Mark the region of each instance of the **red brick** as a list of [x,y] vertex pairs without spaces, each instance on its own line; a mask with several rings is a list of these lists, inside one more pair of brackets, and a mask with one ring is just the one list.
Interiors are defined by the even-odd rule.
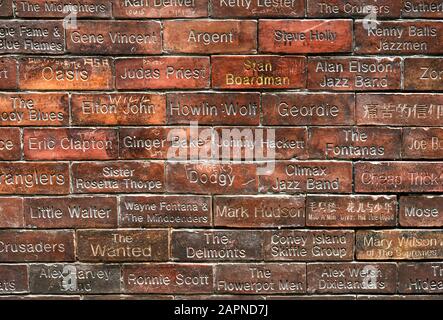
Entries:
[[71,97],[71,104],[72,120],[74,124],[83,125],[140,125],[165,124],[166,110],[165,112],[166,99],[165,95],[160,94],[130,93],[111,93],[109,94],[73,94]]
[[342,93],[264,93],[262,99],[263,125],[270,125],[350,125],[354,124],[354,107],[355,103],[354,94]]
[[167,124],[187,124],[193,121],[198,121],[199,124],[251,125],[259,125],[260,119],[260,93],[224,93],[220,92],[214,93],[187,93],[167,93],[167,103],[166,107],[167,119]]
[[400,89],[401,85],[401,63],[400,58],[374,58],[352,57],[311,57],[308,63],[308,75],[307,88],[317,90],[325,90],[348,91],[352,90],[367,91]]
[[116,193],[141,192],[145,193],[156,192],[164,192],[164,164],[160,162],[142,161],[144,162],[126,161],[113,161],[111,162],[77,162],[72,164],[73,187],[74,193]]
[[357,231],[356,236],[356,256],[357,260],[429,260],[442,259],[443,255],[443,233],[439,230],[419,230],[421,229],[407,230],[365,230]]
[[211,16],[218,17],[283,17],[303,17],[305,13],[305,2],[302,0],[288,0],[269,2],[271,1],[263,1],[259,0],[248,3],[244,1],[238,1],[230,0],[226,1],[220,0],[215,0],[211,2],[212,7]]
[[381,17],[400,18],[402,6],[402,1],[378,0],[326,0],[322,1],[314,0],[307,0],[307,17],[347,17],[351,18],[360,17],[366,17],[372,11],[368,9],[368,6],[372,6],[372,10],[374,10],[373,18]]
[[67,29],[66,42],[67,50],[72,53],[81,54],[156,54],[161,53],[162,47],[161,30],[161,26],[160,22],[154,21],[78,21],[76,29]]
[[2,20],[0,23],[0,29],[2,30],[0,40],[0,53],[15,54],[23,53],[34,54],[61,54],[65,52],[65,43],[64,31],[62,22],[56,21],[47,21],[43,24],[39,21],[12,21]]
[[161,57],[154,57],[123,59],[115,60],[116,84],[117,89],[171,89],[175,88],[180,89],[189,89],[208,88],[210,79],[210,65],[208,57],[180,57],[165,56]]
[[70,181],[69,174],[69,168],[67,163],[41,162],[37,163],[29,162],[2,162],[0,165],[0,194],[65,194],[69,192]]
[[329,293],[337,294],[356,293],[395,293],[397,285],[397,267],[395,263],[373,263],[361,262],[359,263],[313,263],[307,265],[308,292],[320,294]]
[[436,90],[442,90],[443,86],[443,59],[439,58],[404,58],[404,89],[407,90],[417,91]]
[[162,261],[167,260],[169,256],[168,249],[168,230],[153,229],[147,230],[117,230],[83,230],[77,231],[77,256],[80,261],[108,262],[125,261]]
[[17,128],[0,128],[0,160],[19,160],[21,157],[21,141],[20,130]]
[[255,56],[213,56],[211,60],[212,66],[212,85],[215,88],[232,89],[276,89],[305,88],[305,68],[306,58],[297,56],[253,55]]
[[26,227],[39,228],[106,228],[117,227],[117,197],[103,197],[95,196],[93,197],[83,196],[79,197],[62,198],[60,197],[33,197],[24,199],[24,216]]
[[26,230],[0,230],[0,262],[20,262],[24,261],[28,262],[49,261],[72,261],[75,259],[74,244],[74,231],[63,231],[59,230],[55,231]]
[[354,231],[346,230],[335,230],[331,231],[323,230],[278,230],[273,231],[267,231],[263,233],[264,241],[264,260],[287,261],[351,261],[354,255]]
[[263,175],[259,176],[259,188],[260,192],[265,193],[271,192],[276,193],[301,193],[305,192],[316,193],[336,193],[351,192],[352,188],[352,166],[350,162],[318,161],[279,161],[275,163],[275,169],[273,173],[269,175]]
[[197,193],[210,194],[214,193],[231,194],[249,194],[257,192],[257,184],[256,165],[251,163],[232,163],[206,162],[202,161],[200,162],[168,162],[166,165],[166,183],[168,192],[189,193]]
[[173,260],[192,261],[220,261],[224,262],[231,261],[254,260],[261,260],[262,256],[262,235],[259,231],[241,230],[243,231],[225,230],[206,230],[176,231],[172,231],[171,246],[171,256]]
[[353,39],[352,36],[352,20],[260,20],[258,36],[260,45],[258,49],[262,52],[277,53],[330,53],[351,52]]
[[24,226],[24,219],[23,200],[22,198],[2,197],[0,199],[0,228],[20,228]]
[[291,196],[216,196],[214,199],[214,225],[218,227],[243,228],[293,227],[305,226],[305,198],[301,196],[297,197]]
[[[16,264],[12,265],[2,264],[0,267],[0,295],[9,294],[25,293],[29,292],[28,275],[28,267],[23,264]],[[0,9],[2,9],[1,6],[0,4]]]
[[67,125],[69,121],[69,103],[67,94],[51,93],[37,94],[39,93],[4,93],[0,94],[0,124],[3,126],[54,126]]
[[440,3],[433,0],[408,0],[404,1],[402,11],[402,17],[421,18],[439,18],[443,17],[443,11]]
[[208,0],[187,0],[180,2],[145,0],[147,1],[118,1],[113,4],[113,14],[115,18],[124,18],[128,19],[145,18],[189,18],[208,17]]
[[182,293],[186,294],[205,293],[212,293],[213,289],[213,271],[211,265],[203,264],[152,264],[125,264],[122,269],[123,277],[123,291],[126,293],[144,293],[173,294]]
[[142,196],[125,196],[120,198],[120,207],[119,226],[124,227],[196,227],[209,227],[212,223],[211,198],[207,196],[191,196],[181,195],[177,196],[171,195],[144,195]]
[[216,292],[226,294],[298,294],[306,292],[306,265],[301,263],[288,263],[284,264],[280,263],[250,264],[242,263],[244,264],[220,264],[215,266],[215,288]]
[[104,90],[113,88],[113,80],[111,68],[111,60],[107,58],[91,57],[86,57],[82,58],[24,58],[20,60],[19,69],[19,85],[21,89],[62,90]]
[[356,227],[379,226],[395,226],[397,218],[397,200],[395,196],[376,196],[354,195],[349,196],[321,195],[316,196],[311,195],[307,197],[306,208],[306,225],[316,227]]
[[443,128],[403,128],[402,155],[404,159],[441,159],[443,156]]
[[400,158],[401,148],[401,129],[373,127],[310,127],[308,130],[308,144],[307,146],[309,157],[319,159],[396,159]]
[[13,89],[17,88],[17,61],[14,59],[6,57],[1,57],[0,60],[0,89]]
[[18,17],[30,18],[65,18],[67,14],[66,10],[69,5],[79,5],[83,10],[74,11],[79,18],[111,18],[112,1],[108,0],[78,0],[74,3],[67,0],[54,0],[49,3],[45,0],[25,0],[27,1],[17,0],[16,3],[16,13]]
[[443,264],[440,262],[432,262],[428,263],[399,263],[399,292],[409,294],[413,293],[422,294],[439,294],[443,293],[443,282],[442,278],[443,274]]
[[0,16],[3,17],[9,17],[13,15],[13,9],[12,0],[4,0],[0,2]]
[[441,162],[358,162],[354,164],[355,180],[355,192],[369,192],[373,193],[386,192],[443,192],[443,178],[442,174],[443,170]]
[[443,227],[443,197],[437,196],[402,196],[400,199],[400,203],[399,222],[401,226],[406,227]]
[[26,159],[35,160],[67,160],[116,159],[118,156],[118,148],[117,131],[113,129],[84,129],[59,128],[55,129],[24,129],[24,155]]
[[240,21],[226,20],[178,20],[174,21],[166,21],[163,23],[164,51],[172,53],[201,53],[205,54],[212,53],[253,53],[257,48],[257,22],[245,20]]
[[362,125],[385,125],[400,126],[404,125],[417,126],[443,126],[443,95],[439,94],[421,93],[412,94],[396,93],[378,93],[376,94],[357,94],[356,99],[356,123]]

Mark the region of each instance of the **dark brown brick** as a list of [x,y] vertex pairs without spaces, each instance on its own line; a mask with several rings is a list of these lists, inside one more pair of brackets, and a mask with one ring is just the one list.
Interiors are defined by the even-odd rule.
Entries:
[[215,0],[211,2],[212,7],[211,16],[218,17],[275,17],[303,17],[305,13],[305,2],[302,0],[287,0],[277,1],[255,0],[250,2],[233,0]]
[[443,293],[443,263],[439,262],[432,262],[428,263],[399,263],[399,292],[408,294],[412,293],[423,294],[423,293],[430,294],[439,294]]
[[404,58],[404,89],[413,91],[442,90],[443,86],[443,59],[439,58]]
[[441,159],[443,156],[443,128],[403,128],[402,153],[402,157],[405,159]]
[[83,230],[77,231],[77,256],[80,261],[93,261],[97,262],[114,261],[163,261],[168,260],[169,256],[168,247],[168,230],[155,229],[145,230],[117,230]]
[[[49,2],[45,0],[25,0],[27,1],[17,0],[16,3],[16,13],[18,17],[29,18],[64,18],[67,16],[67,12],[74,12],[78,18],[111,18],[112,1],[108,0],[78,0],[74,3],[68,0],[53,0]],[[71,11],[69,5],[73,5],[73,6]],[[76,5],[78,5],[78,9],[76,10]]]
[[177,1],[155,0],[147,0],[145,1],[116,1],[113,5],[113,13],[114,17],[119,18],[133,19],[140,18],[189,18],[208,17],[208,0],[187,0],[179,2]]
[[19,160],[21,157],[21,141],[20,130],[17,128],[0,128],[0,160]]
[[9,17],[13,15],[13,7],[12,0],[2,0],[0,3],[0,17]]
[[443,227],[443,197],[437,196],[401,196],[400,201],[399,222],[401,226],[406,227]]
[[208,227],[212,224],[211,198],[207,196],[190,196],[182,195],[178,196],[170,195],[145,195],[141,196],[125,196],[120,198],[120,208],[119,225],[122,227]]
[[[348,17],[352,18],[359,17],[367,17],[371,12],[376,14],[371,15],[375,20],[377,17],[384,18],[388,17],[393,18],[399,18],[401,13],[402,5],[402,1],[378,0],[326,0],[322,1],[316,0],[307,0],[307,16],[310,17]],[[372,6],[369,9],[368,6]]]
[[214,225],[218,226],[234,228],[254,228],[283,227],[299,227],[305,225],[305,198],[300,196],[299,197],[291,196],[216,196],[214,199]]
[[102,197],[98,196],[90,197],[86,196],[66,198],[68,197],[33,197],[24,199],[24,217],[26,226],[40,228],[106,228],[117,227],[117,197]]
[[18,77],[17,72],[17,62],[15,59],[6,57],[1,57],[0,60],[0,89],[14,89],[18,87],[17,82]]
[[23,199],[16,197],[0,197],[0,228],[20,228],[24,226],[24,218]]
[[[12,294],[23,293],[29,293],[28,274],[28,267],[23,264],[16,264],[10,265],[6,264],[2,264],[0,267],[0,295]],[[2,9],[1,6],[0,4],[0,9]]]

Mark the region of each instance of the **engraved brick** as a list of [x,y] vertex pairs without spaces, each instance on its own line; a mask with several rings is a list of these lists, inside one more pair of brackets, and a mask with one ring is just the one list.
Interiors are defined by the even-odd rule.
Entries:
[[0,17],[9,17],[13,15],[13,9],[12,0],[4,0],[0,2]]
[[93,261],[97,262],[112,261],[162,261],[167,260],[169,256],[168,249],[168,231],[152,229],[148,230],[117,230],[83,230],[77,231],[77,256],[80,261]]
[[219,0],[215,0],[211,2],[212,7],[211,16],[218,17],[292,17],[303,17],[305,13],[305,2],[302,0],[286,0],[270,2],[271,1],[255,0],[248,3],[247,1],[239,1],[231,0],[227,1]]
[[[21,293],[25,293],[29,292],[28,277],[28,267],[23,264],[16,264],[12,265],[2,264],[0,267],[0,295],[13,294]],[[2,9],[1,4],[0,9]]]
[[216,196],[214,199],[214,225],[218,226],[234,228],[248,228],[289,227],[299,227],[305,225],[305,198],[301,196]]
[[260,45],[258,49],[262,52],[277,53],[331,53],[352,52],[352,20],[260,20],[258,36]]
[[161,26],[160,22],[154,21],[77,21],[77,29],[67,29],[66,42],[67,50],[72,53],[81,54],[156,54],[161,53],[162,47],[161,30]]
[[386,93],[379,93],[375,94],[356,94],[356,123],[362,125],[385,125],[400,126],[404,125],[417,126],[443,126],[443,95],[439,94],[421,93],[412,94],[394,93],[384,94]]
[[356,127],[310,127],[308,130],[308,153],[310,158],[321,159],[396,159],[400,158],[401,148],[401,130],[392,128]]
[[87,160],[94,159],[101,160],[118,158],[118,146],[117,131],[113,129],[83,129],[61,128],[55,129],[24,129],[24,153],[25,159],[38,160]]
[[422,294],[439,294],[443,293],[443,263],[439,262],[430,262],[428,263],[400,263],[398,272],[399,292],[409,294],[413,293]]
[[189,18],[208,17],[208,0],[193,0],[177,1],[157,0],[135,1],[122,1],[120,0],[113,3],[113,14],[115,18],[124,18],[128,19],[145,18],[174,18],[178,17],[183,18]]
[[244,230],[240,231],[226,230],[193,230],[191,231],[172,231],[171,250],[171,256],[174,260],[191,261],[224,261],[262,260],[262,248],[263,244],[262,235],[259,231],[249,231]]
[[166,52],[177,53],[252,53],[257,50],[257,22],[245,20],[240,21],[228,20],[178,20],[174,21],[165,21],[163,25],[164,49]]
[[67,0],[55,0],[48,2],[45,0],[25,0],[27,1],[17,0],[16,3],[16,13],[18,17],[27,18],[65,18],[67,14],[67,10],[72,8],[78,18],[111,18],[112,1],[106,0],[78,0],[74,3]]
[[442,192],[443,189],[442,162],[358,162],[354,164],[355,180],[355,192],[369,192],[373,193],[386,192]]
[[54,126],[67,125],[69,121],[69,113],[68,94],[50,93],[39,94],[37,93],[2,93],[0,96],[0,124],[4,126]]
[[182,89],[187,89],[208,88],[210,81],[210,65],[208,57],[192,57],[184,56],[180,57],[164,56],[162,57],[154,57],[123,59],[119,59],[115,61],[115,70],[116,85],[117,89],[171,89],[175,88]]
[[0,165],[0,194],[65,194],[69,192],[70,179],[69,176],[69,168],[67,163],[41,162],[37,163],[27,162],[2,162]]
[[356,256],[357,260],[427,260],[442,259],[443,255],[443,233],[439,230],[404,230],[365,230],[357,231],[356,236]]
[[262,99],[263,125],[349,125],[354,124],[354,105],[355,103],[354,94],[342,93],[264,93]]
[[401,196],[400,201],[399,222],[401,226],[406,227],[443,227],[443,197],[439,196]]
[[407,1],[403,1],[402,17],[421,18],[439,18],[443,17],[443,9],[442,5],[438,1],[430,0],[409,0]]
[[306,225],[316,227],[355,227],[378,226],[395,226],[397,214],[397,200],[395,196],[382,196],[348,195],[344,196],[334,195],[311,195],[307,197],[306,206]]
[[306,265],[302,263],[279,263],[249,264],[244,263],[240,264],[220,264],[215,266],[215,288],[216,292],[226,294],[300,294],[306,292]]
[[1,57],[0,60],[0,89],[13,89],[17,88],[17,61],[14,59],[5,57]]
[[31,293],[42,294],[86,294],[109,293],[120,293],[120,266],[109,264],[82,264],[78,263],[72,264],[58,264],[34,264],[30,265],[30,285]]
[[0,199],[0,228],[19,228],[24,226],[24,219],[23,200],[22,198],[2,197]]
[[0,160],[19,160],[21,157],[21,141],[20,130],[17,128],[0,128]]
[[79,193],[116,193],[141,192],[145,193],[156,192],[162,192],[164,189],[164,163],[156,162],[115,161],[110,162],[78,162],[72,164],[73,188],[74,192]]
[[286,230],[276,231],[267,231],[263,233],[264,241],[264,260],[287,261],[351,261],[354,255],[354,231],[346,230],[335,230],[331,231],[323,230]]
[[87,196],[65,198],[57,197],[33,197],[24,199],[24,217],[26,226],[36,228],[106,228],[117,227],[117,198],[113,197],[101,197],[97,196],[91,197]]
[[211,198],[207,196],[190,196],[182,195],[178,196],[170,195],[144,195],[142,196],[125,196],[120,198],[120,207],[119,226],[124,227],[175,227],[210,227],[212,222],[211,203]]
[[373,263],[362,262],[358,263],[311,263],[307,265],[308,292],[312,294],[319,294],[330,293],[335,294],[358,293],[395,293],[397,285],[397,267],[395,263]]
[[213,289],[213,271],[211,265],[203,264],[152,264],[126,264],[122,266],[123,288],[124,293],[145,293],[166,294],[171,293],[175,294],[180,293],[188,294],[203,293],[212,293]]
[[86,295],[82,297],[82,300],[172,300],[175,298],[172,296],[168,295],[144,295],[140,294],[134,295],[126,295],[113,294],[109,295]]
[[402,153],[403,158],[408,159],[441,159],[443,156],[443,128],[403,128]]
[[443,296],[441,295],[431,295],[427,294],[429,295],[369,295],[371,296],[359,295],[357,296],[357,300],[409,300],[407,301],[416,300],[443,300]]
[[252,56],[213,56],[211,60],[212,66],[212,85],[215,88],[232,89],[274,89],[305,88],[305,71],[306,58],[297,56],[256,55]]
[[168,192],[189,193],[197,193],[210,194],[214,193],[231,194],[237,194],[241,193],[246,194],[257,192],[257,184],[256,165],[251,163],[217,163],[200,161],[202,162],[168,162],[166,165],[166,183]]
[[[394,18],[399,18],[401,13],[402,5],[402,1],[378,0],[328,0],[324,1],[312,0],[307,0],[307,17],[348,17],[352,18],[359,17],[366,17],[369,13],[373,13],[374,16],[383,18],[387,17]],[[368,6],[371,6],[369,10]]]
[[71,104],[72,120],[74,124],[83,125],[140,125],[165,124],[165,112],[166,99],[165,95],[150,93],[111,93],[109,94],[73,94],[71,97]]
[[271,192],[276,193],[298,193],[305,192],[316,193],[323,192],[336,193],[351,192],[352,188],[352,165],[350,162],[320,161],[277,161],[275,164],[275,169],[271,175],[263,175],[259,176],[259,191],[263,193]]
[[353,57],[313,57],[309,59],[307,71],[308,75],[307,88],[317,90],[329,90],[344,91],[357,90],[361,91],[392,90],[401,88],[401,62],[400,58],[375,58]]
[[19,86],[21,89],[62,90],[104,90],[113,88],[113,80],[111,68],[111,60],[107,58],[93,57],[85,57],[81,58],[24,58],[20,60],[19,67]]
[[14,231],[10,230],[0,230],[0,262],[19,262],[24,261],[28,262],[49,261],[72,261],[75,259],[74,240],[74,232],[70,231],[60,231],[18,230]]
[[414,91],[437,90],[442,90],[443,86],[443,59],[439,58],[404,58],[404,89]]
[[196,121],[200,124],[252,125],[259,125],[260,119],[260,93],[189,93],[185,93],[168,93],[166,109],[167,119],[167,124],[187,124],[192,121]]

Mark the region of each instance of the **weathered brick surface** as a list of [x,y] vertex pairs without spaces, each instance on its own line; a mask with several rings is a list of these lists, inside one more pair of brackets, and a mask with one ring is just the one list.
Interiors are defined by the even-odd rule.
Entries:
[[443,291],[443,60],[443,4],[433,0],[79,0],[0,0],[0,300],[143,300],[147,299],[204,300],[274,299],[317,300],[441,299]]

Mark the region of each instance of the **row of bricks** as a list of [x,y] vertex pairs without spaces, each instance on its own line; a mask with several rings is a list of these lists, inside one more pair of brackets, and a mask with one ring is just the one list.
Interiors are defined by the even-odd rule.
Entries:
[[[9,17],[14,16],[22,18],[64,18],[70,11],[77,12],[78,18],[122,18],[126,19],[141,18],[171,18],[184,17],[188,18],[205,17],[304,17],[366,17],[370,11],[382,18],[388,17],[392,18],[405,17],[415,18],[420,17],[439,18],[443,17],[443,7],[437,2],[430,0],[398,0],[394,1],[384,0],[306,0],[281,0],[277,1],[265,0],[242,1],[232,0],[194,0],[176,1],[170,0],[122,1],[100,0],[78,0],[74,5],[70,1],[58,0],[47,3],[43,0],[3,0],[0,4],[0,16]],[[366,6],[372,6],[371,11]],[[15,2],[15,8],[11,5]]]
[[121,90],[140,89],[206,89],[211,87],[221,89],[293,89],[306,88],[314,90],[356,91],[375,91],[404,89],[413,91],[442,90],[443,58],[357,57],[315,57],[260,55],[248,55],[246,56],[214,56],[210,57],[174,56],[153,56],[141,58],[123,58],[117,59],[96,57],[58,58],[21,58],[17,61],[13,58],[0,58],[0,89],[59,90],[111,90],[115,88]]
[[440,43],[443,39],[443,21],[422,20],[418,21],[381,21],[374,29],[368,29],[366,20],[339,19],[335,20],[310,20],[234,20],[197,20],[141,21],[79,21],[75,28],[65,29],[62,21],[45,21],[43,28],[41,21],[20,21],[0,20],[0,53],[15,54],[64,54],[131,55],[173,53],[216,54],[278,53],[343,53],[396,55],[439,54],[443,53]]
[[65,128],[50,128],[46,129],[24,128],[0,128],[0,160],[107,160],[154,159],[183,160],[196,159],[195,154],[199,159],[224,160],[266,160],[315,159],[319,160],[334,159],[374,160],[379,159],[441,159],[443,155],[443,128],[427,128],[335,127],[201,127],[138,127],[117,129]]
[[166,229],[107,229],[85,230],[49,230],[9,229],[0,231],[0,262],[45,262],[82,261],[86,262],[163,261],[215,261],[219,262],[238,261],[314,261],[393,260],[438,260],[443,258],[443,234],[440,229],[391,229],[369,230],[327,230],[317,229],[313,230],[297,229],[271,230],[224,230],[194,229],[190,230]]
[[[377,263],[358,262],[354,263],[272,263],[200,264],[154,263],[134,264],[55,264],[4,264],[0,266],[0,294],[119,294],[230,294],[274,295],[283,294],[291,295],[314,294],[439,294],[443,293],[443,283],[442,278],[443,262],[421,263]],[[63,284],[65,278],[72,281]]]
[[364,162],[334,161],[279,161],[247,162],[189,161],[185,162],[169,161],[134,161],[76,162],[71,164],[66,162],[0,162],[0,194],[49,194],[90,193],[152,193],[233,194],[279,193],[284,194],[311,193],[441,193],[443,189],[443,162],[401,161]]
[[159,228],[163,227],[182,228],[222,227],[239,228],[292,228],[308,226],[313,227],[379,227],[383,226],[422,227],[443,227],[443,196],[401,196],[398,201],[396,196],[336,195],[281,196],[277,195],[245,196],[224,196],[176,195],[125,195],[117,196],[36,197],[0,197],[0,228],[80,228],[84,229],[97,228]]
[[56,93],[33,93],[16,92],[12,93],[0,93],[0,126],[65,126],[69,125],[112,126],[183,124],[206,125],[267,126],[341,126],[355,125],[419,126],[424,127],[443,126],[443,94],[427,93],[316,93],[309,92],[265,93],[202,92],[147,93],[86,93],[82,94]]

